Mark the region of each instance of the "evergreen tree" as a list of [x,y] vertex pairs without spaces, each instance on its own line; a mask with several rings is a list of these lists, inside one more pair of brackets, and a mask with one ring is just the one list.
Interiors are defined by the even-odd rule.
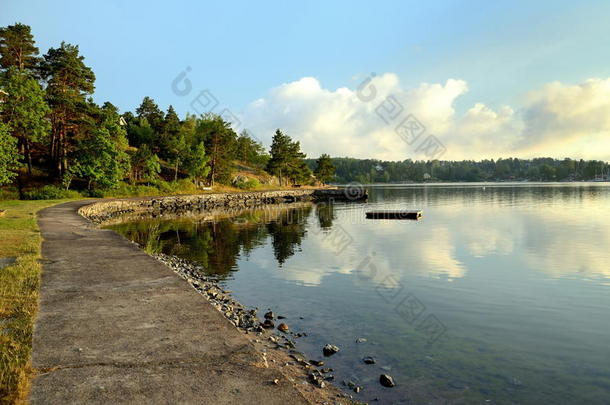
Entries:
[[87,114],[89,110],[87,102],[87,96],[93,93],[94,89],[95,76],[92,70],[85,65],[83,56],[79,55],[79,47],[62,42],[60,48],[52,48],[45,54],[41,69],[42,76],[47,82],[46,90],[48,103],[51,108],[51,114],[52,132],[50,146],[50,155],[55,164],[57,174],[61,177],[69,167],[69,156],[75,147],[76,139],[81,133],[82,128],[89,118]]
[[266,169],[269,173],[278,177],[280,185],[281,187],[283,184],[283,177],[289,175],[288,170],[290,158],[290,151],[291,141],[289,137],[282,133],[280,129],[277,129],[273,137],[270,152],[270,158],[267,164]]
[[226,184],[230,182],[234,166],[236,135],[229,123],[225,121],[218,115],[211,114],[203,117],[200,122],[197,129],[198,134],[203,137],[204,141],[205,150],[209,158],[209,163],[208,184],[213,187],[217,181]]
[[278,128],[273,138],[270,153],[270,158],[267,164],[266,168],[269,173],[278,176],[280,185],[286,184],[285,179],[295,182],[299,182],[308,181],[311,175],[311,171],[304,160],[305,154],[300,151],[300,142],[295,142],[288,136],[284,134]]
[[11,67],[7,72],[3,74],[1,80],[4,91],[8,93],[3,108],[3,120],[9,125],[12,135],[18,139],[18,144],[21,154],[25,156],[29,173],[32,174],[32,151],[33,143],[47,143],[47,139],[50,129],[50,123],[46,117],[50,110],[44,98],[44,92],[38,83],[29,73],[20,71],[15,67]]
[[240,162],[258,167],[265,167],[269,158],[262,144],[251,137],[246,130],[243,130],[237,139],[236,146],[236,159]]
[[140,106],[136,110],[137,117],[141,119],[145,118],[152,129],[158,134],[162,132],[164,119],[164,115],[163,113],[153,99],[147,96],[145,96]]
[[335,168],[329,155],[327,154],[322,154],[317,160],[316,170],[315,168],[314,174],[319,181],[323,183],[327,183],[334,178],[336,168]]
[[17,23],[10,26],[0,28],[0,66],[6,69],[14,67],[21,71],[35,69],[39,60],[37,56],[39,51],[35,44],[35,42],[31,33],[31,29],[28,25]]

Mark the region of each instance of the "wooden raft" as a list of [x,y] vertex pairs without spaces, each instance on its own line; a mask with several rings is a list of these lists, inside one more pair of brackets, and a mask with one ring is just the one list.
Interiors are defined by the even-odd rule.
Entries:
[[366,212],[366,219],[384,219],[407,220],[405,219],[414,220],[419,220],[422,216],[422,211],[418,210],[383,210],[379,211],[372,211]]

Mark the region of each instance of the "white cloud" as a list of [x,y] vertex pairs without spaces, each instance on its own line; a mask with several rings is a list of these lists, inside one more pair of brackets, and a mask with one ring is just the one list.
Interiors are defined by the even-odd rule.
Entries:
[[[515,156],[524,157],[541,156],[597,158],[610,159],[610,79],[592,79],[576,85],[568,85],[557,82],[551,83],[526,95],[522,104],[516,108],[504,106],[494,109],[482,103],[476,103],[460,115],[454,108],[457,99],[468,91],[468,84],[463,80],[449,79],[444,83],[423,83],[414,88],[403,88],[396,74],[387,73],[374,77],[360,89],[339,88],[335,90],[326,89],[316,78],[308,77],[271,89],[264,97],[249,104],[242,114],[242,123],[268,145],[276,128],[280,128],[300,142],[308,155],[314,157],[326,152],[334,156],[371,157],[390,160],[423,159],[428,157],[417,147],[428,134],[434,135],[447,147],[442,159],[473,159]],[[395,132],[396,125],[409,114],[413,114],[426,128],[424,135],[408,146]],[[373,88],[375,93],[371,101],[362,100],[371,94]],[[398,104],[387,101],[381,105],[390,95]],[[387,119],[387,124],[380,115]]]

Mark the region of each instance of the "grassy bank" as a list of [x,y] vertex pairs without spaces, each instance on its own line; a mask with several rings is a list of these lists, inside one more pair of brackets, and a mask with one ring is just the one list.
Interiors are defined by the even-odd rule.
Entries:
[[0,216],[0,258],[17,258],[15,263],[0,270],[0,403],[12,404],[25,402],[29,386],[32,331],[38,305],[41,268],[40,259],[42,241],[35,215],[40,209],[62,202],[57,200],[47,200],[43,201],[0,201],[0,210],[6,210],[5,216]]

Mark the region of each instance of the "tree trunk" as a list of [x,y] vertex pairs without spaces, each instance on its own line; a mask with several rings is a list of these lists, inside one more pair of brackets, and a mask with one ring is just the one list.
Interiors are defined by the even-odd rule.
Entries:
[[29,140],[26,139],[25,142],[25,147],[27,163],[28,174],[31,176],[32,174],[32,161],[30,148],[30,144]]
[[178,160],[176,160],[175,169],[174,183],[175,182],[177,182],[178,178]]

